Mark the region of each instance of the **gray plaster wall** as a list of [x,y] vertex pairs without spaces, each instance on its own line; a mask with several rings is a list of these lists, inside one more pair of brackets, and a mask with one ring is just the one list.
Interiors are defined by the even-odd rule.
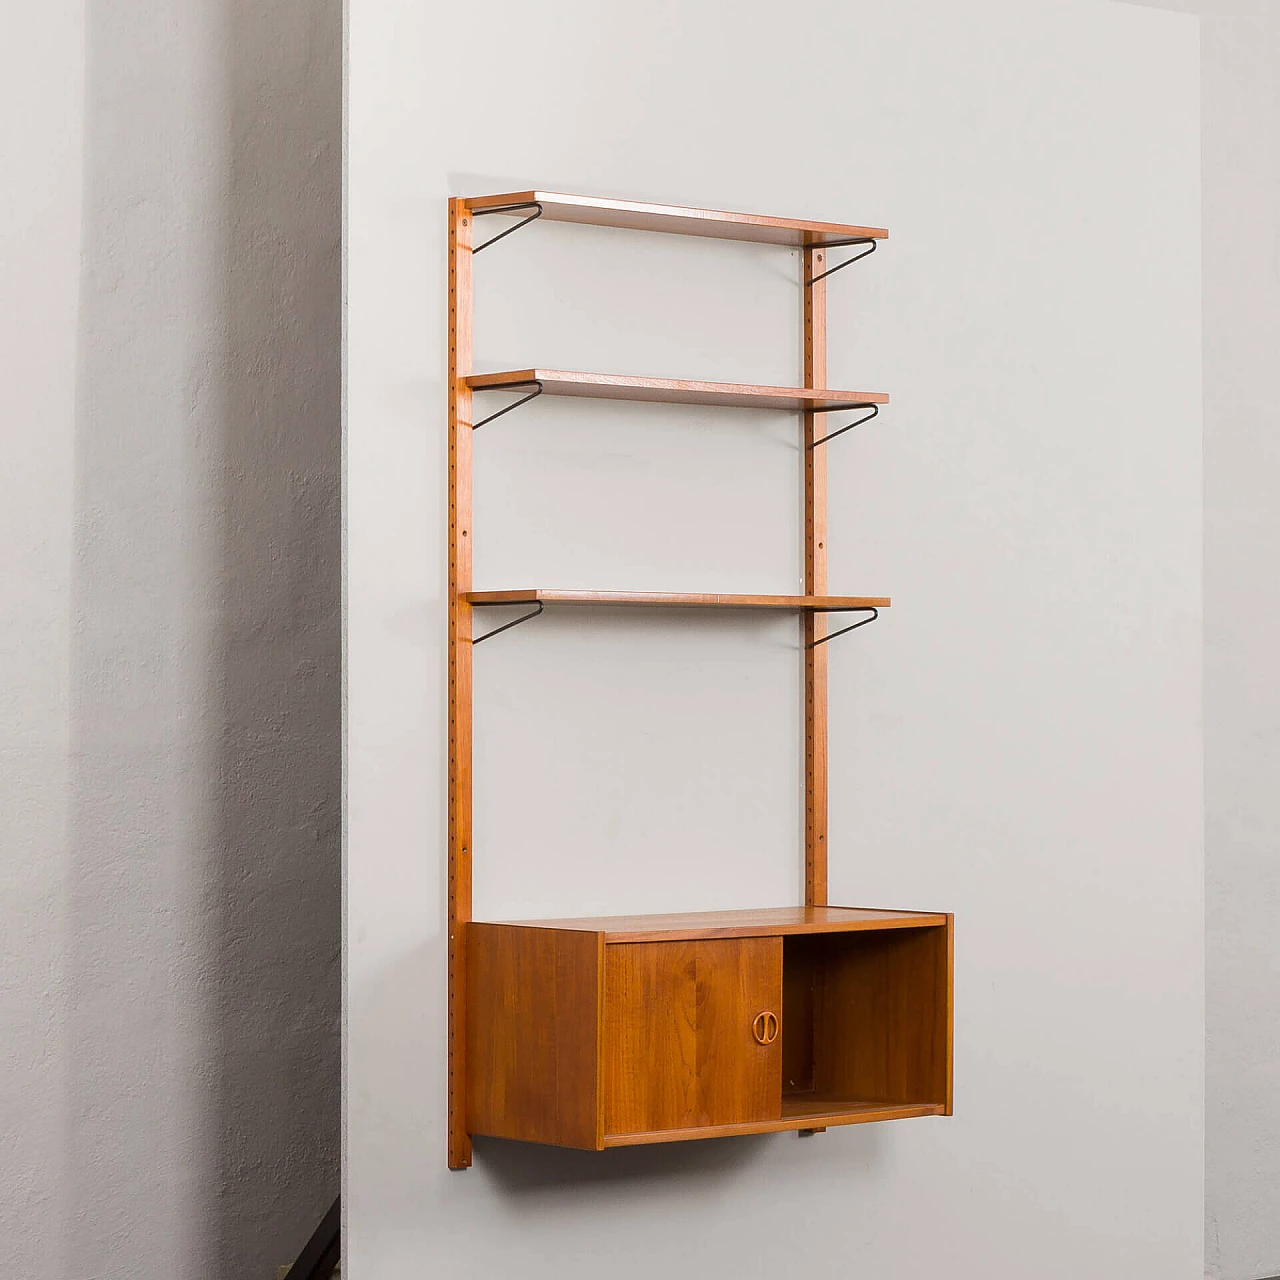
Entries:
[[19,1277],[249,1280],[292,1258],[338,1189],[340,892],[339,452],[342,13],[338,0],[94,0],[26,7],[6,35],[5,151],[24,163],[6,174],[5,224],[4,753],[3,1027],[0,1044],[5,1109],[0,1180],[5,1265]]
[[1206,947],[1206,1275],[1213,1280],[1248,1280],[1280,1274],[1280,951],[1274,922],[1280,917],[1280,689],[1274,656],[1280,651],[1280,501],[1280,444],[1275,429],[1276,354],[1280,348],[1280,8],[1273,0],[1144,0],[1149,6],[1199,15],[1201,31],[1204,376]]
[[1206,1022],[1206,1274],[1216,1280],[1247,1280],[1280,1274],[1280,939],[1280,685],[1275,668],[1280,645],[1280,436],[1277,432],[1276,377],[1280,324],[1280,9],[1272,0],[1181,0],[1176,7],[1200,14],[1202,59],[1205,504]]

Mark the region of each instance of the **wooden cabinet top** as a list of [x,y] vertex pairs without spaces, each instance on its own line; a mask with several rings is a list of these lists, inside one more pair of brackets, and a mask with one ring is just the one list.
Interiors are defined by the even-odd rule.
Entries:
[[625,916],[512,921],[502,923],[534,928],[603,933],[605,943],[826,933],[946,926],[948,914],[829,906],[792,906],[778,908]]

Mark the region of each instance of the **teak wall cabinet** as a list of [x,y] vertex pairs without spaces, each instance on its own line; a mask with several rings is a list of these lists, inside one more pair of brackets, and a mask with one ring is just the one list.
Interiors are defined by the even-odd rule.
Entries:
[[951,922],[947,915],[800,907],[697,915],[468,925],[467,1132],[589,1149],[947,1113],[949,1109]]
[[[827,594],[825,450],[832,439],[876,413],[888,395],[826,387],[826,278],[874,249],[886,230],[530,191],[451,200],[449,210],[449,1012],[449,1166],[467,1168],[474,1134],[587,1149],[793,1129],[810,1132],[843,1124],[952,1113],[953,918],[948,914],[840,908],[827,903],[827,641],[874,620],[888,598]],[[592,604],[789,611],[797,614],[804,687],[805,905],[749,911],[494,923],[472,921],[472,653],[475,645],[554,606]],[[804,506],[803,595],[744,595],[524,589],[472,590],[472,431],[541,394],[772,409],[801,414]],[[536,369],[477,374],[471,369],[473,255],[537,218],[800,248],[804,386],[776,387]],[[534,606],[518,617],[473,636],[473,611],[498,606]],[[494,390],[518,394],[518,399],[476,420],[474,397]],[[475,238],[475,220],[493,213],[520,219],[486,240]],[[870,413],[829,430],[828,413],[869,409]],[[827,614],[870,614],[832,632]],[[832,267],[826,251],[844,245],[858,250]]]

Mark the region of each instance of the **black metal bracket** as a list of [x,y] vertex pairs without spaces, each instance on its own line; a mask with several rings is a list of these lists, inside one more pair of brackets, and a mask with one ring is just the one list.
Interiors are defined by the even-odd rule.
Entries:
[[506,230],[479,245],[472,248],[473,255],[520,229],[541,216],[545,210],[540,202],[525,202],[516,204],[475,209],[469,210],[474,218],[484,215],[512,213],[520,210],[533,208],[534,212]]
[[878,240],[873,237],[858,237],[829,243],[817,247],[824,248],[839,247],[859,245],[869,245],[865,250],[812,278],[805,281],[806,288],[844,268],[874,253],[878,245]]
[[541,381],[512,383],[496,386],[488,386],[472,389],[485,391],[494,390],[508,390],[531,385],[535,387],[532,392],[498,411],[472,424],[473,431],[527,403],[543,393],[544,387]]
[[843,609],[815,610],[815,612],[868,612],[871,616],[831,633],[807,644],[805,648],[812,649],[833,639],[876,621],[879,616],[879,610],[875,606],[857,609]]
[[473,646],[478,644],[485,640],[517,626],[540,615],[544,609],[544,603],[539,600],[534,610],[512,621],[502,625],[478,637],[473,638],[472,642]]
[[878,404],[864,405],[856,405],[840,406],[840,408],[869,408],[870,412],[864,416],[811,443],[808,448],[812,449],[833,439],[856,427],[865,423],[878,415],[879,409]]

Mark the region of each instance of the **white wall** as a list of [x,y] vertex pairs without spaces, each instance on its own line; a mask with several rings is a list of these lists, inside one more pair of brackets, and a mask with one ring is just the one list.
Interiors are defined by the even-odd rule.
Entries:
[[293,1258],[338,1189],[339,739],[338,560],[341,4],[329,2],[92,0],[25,6],[5,23],[0,251],[4,299],[0,391],[6,462],[0,470],[0,856],[5,870],[0,902],[0,1265],[16,1277],[247,1280]]
[[[350,12],[348,425],[347,1261],[354,1276],[614,1273],[775,1272],[849,1264],[872,1275],[1194,1277],[1201,1273],[1203,963],[1200,714],[1200,436],[1196,30],[1188,19],[1112,5],[805,4],[780,23],[770,5],[495,5],[483,17],[391,0],[354,0]],[[832,382],[888,387],[894,406],[832,451],[832,586],[894,594],[890,615],[833,652],[832,900],[957,912],[957,1114],[952,1120],[587,1155],[481,1141],[470,1173],[444,1169],[444,197],[533,186],[889,224],[889,246],[832,284]],[[477,654],[477,913],[488,916],[794,901],[799,879],[797,658],[793,623],[546,616]],[[787,590],[797,578],[795,428],[742,415],[538,402],[477,437],[477,583]],[[795,259],[783,252],[536,225],[478,260],[478,367],[550,365],[779,381],[796,377]]]

